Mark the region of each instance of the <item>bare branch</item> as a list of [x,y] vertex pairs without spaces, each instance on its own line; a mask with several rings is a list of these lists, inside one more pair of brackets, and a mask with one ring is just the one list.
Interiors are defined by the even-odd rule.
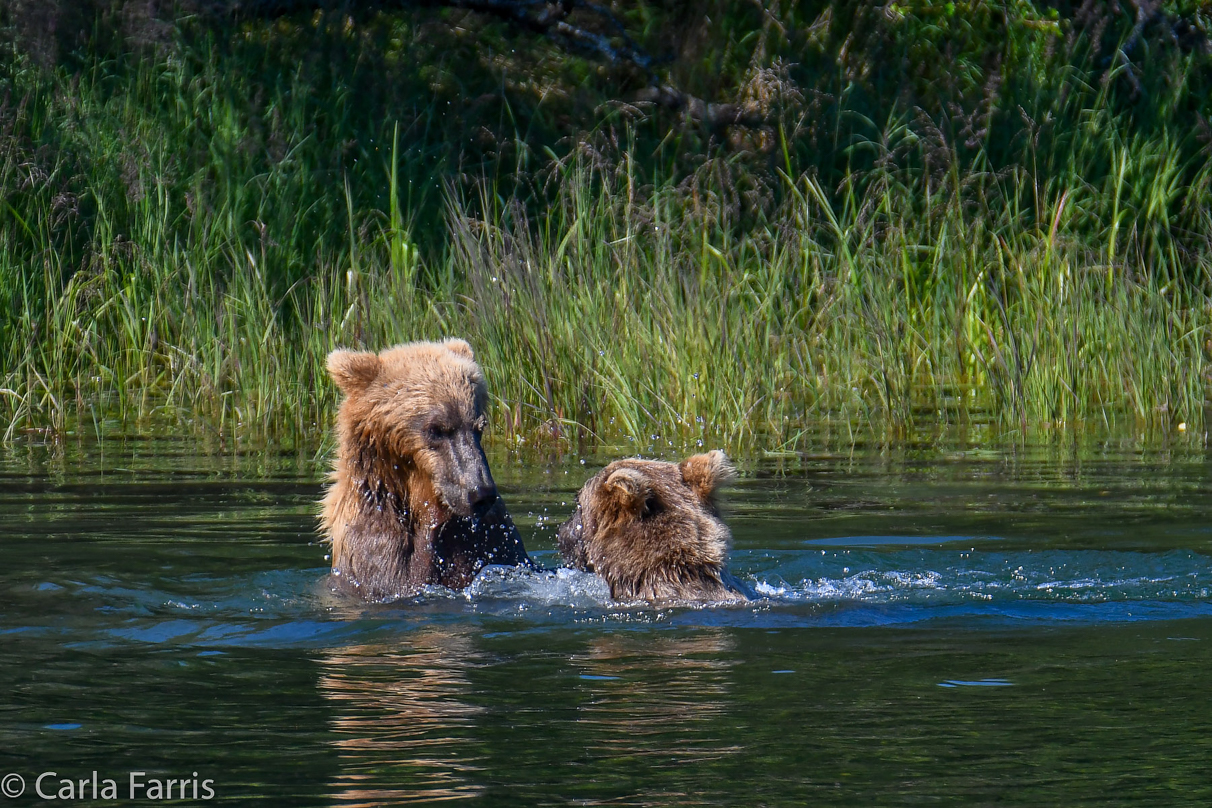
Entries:
[[684,112],[689,119],[717,129],[735,125],[753,128],[761,126],[767,122],[765,117],[758,108],[745,105],[726,103],[710,103],[669,86],[665,85],[645,88],[635,95],[635,101],[643,103],[651,103],[675,112]]
[[310,10],[324,10],[358,12],[412,8],[453,8],[471,11],[504,20],[523,29],[549,38],[571,51],[576,51],[614,63],[631,65],[643,71],[651,82],[657,81],[652,71],[653,58],[628,35],[624,26],[607,7],[587,0],[231,0],[224,10],[239,16],[259,18],[274,17]]
[[636,95],[635,101],[654,105],[675,112],[684,112],[688,120],[719,130],[728,126],[759,127],[767,123],[766,116],[754,106],[725,103],[710,103],[670,86],[661,84],[654,68],[655,60],[628,34],[624,25],[609,8],[591,0],[227,0],[226,12],[240,16],[265,18],[318,9],[335,11],[360,12],[413,8],[455,8],[491,16],[552,40],[567,50],[641,70],[650,85]]

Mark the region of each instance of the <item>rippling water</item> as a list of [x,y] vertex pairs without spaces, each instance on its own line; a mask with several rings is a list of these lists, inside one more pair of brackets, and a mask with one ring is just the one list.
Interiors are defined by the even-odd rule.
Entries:
[[[751,462],[724,504],[736,540],[732,569],[757,599],[746,607],[659,609],[612,603],[600,579],[567,570],[528,574],[492,568],[463,594],[436,589],[409,601],[365,606],[337,599],[327,588],[325,551],[313,530],[323,468],[291,457],[208,458],[168,441],[18,447],[0,457],[0,705],[0,774],[21,773],[31,804],[38,774],[46,792],[92,777],[112,779],[125,801],[131,777],[213,782],[216,803],[371,805],[469,799],[488,804],[985,804],[1208,804],[1212,790],[1212,461],[1193,443],[1150,453],[1126,444],[1083,449],[860,451]],[[580,484],[608,458],[525,463],[502,455],[493,470],[533,556],[556,568],[555,532]]]

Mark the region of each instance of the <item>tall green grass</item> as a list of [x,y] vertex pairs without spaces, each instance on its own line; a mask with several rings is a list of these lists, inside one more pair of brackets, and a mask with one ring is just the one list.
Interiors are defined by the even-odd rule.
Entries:
[[[671,186],[636,187],[626,155],[618,169],[605,173],[575,164],[566,171],[545,220],[536,222],[483,186],[478,200],[447,199],[451,249],[438,266],[424,266],[397,213],[363,224],[351,216],[349,250],[324,257],[285,290],[266,282],[263,252],[227,244],[209,253],[174,244],[147,251],[118,240],[103,243],[98,267],[75,272],[42,306],[20,297],[3,382],[6,438],[25,427],[82,430],[116,412],[138,427],[159,422],[235,444],[249,440],[313,441],[330,424],[336,394],[324,371],[324,356],[335,346],[382,347],[399,341],[456,334],[471,340],[488,375],[498,440],[620,441],[795,448],[813,424],[831,420],[855,429],[902,430],[924,422],[991,421],[1012,427],[1099,425],[1114,428],[1204,429],[1209,385],[1208,341],[1212,339],[1212,254],[1165,249],[1148,256],[1159,266],[1144,272],[1148,240],[1138,231],[1114,233],[1112,224],[1093,242],[1070,231],[1083,200],[1070,188],[1040,200],[1023,200],[1024,178],[989,179],[1010,198],[993,210],[968,207],[967,192],[939,189],[923,214],[917,188],[875,183],[862,198],[827,191],[809,177],[786,177],[789,201],[759,228],[734,236],[710,210],[694,210]],[[1046,229],[1023,227],[1015,203],[1044,205]],[[153,230],[145,244],[163,243]]]
[[[1144,133],[1105,103],[1105,87],[1090,86],[1040,103],[1074,126],[1044,151],[1025,137],[1018,162],[995,169],[979,149],[962,158],[954,141],[900,111],[847,146],[856,167],[824,173],[784,148],[769,173],[754,176],[742,159],[718,152],[686,176],[632,143],[593,134],[528,174],[532,195],[519,199],[515,182],[482,173],[456,181],[420,131],[384,120],[375,133],[374,164],[343,173],[321,168],[355,101],[336,92],[318,101],[300,84],[271,87],[270,120],[281,122],[281,138],[252,139],[222,59],[143,61],[127,72],[98,66],[77,81],[32,70],[14,74],[0,167],[0,437],[38,428],[56,434],[167,429],[203,436],[219,447],[273,444],[312,446],[327,433],[337,395],[323,368],[334,346],[381,347],[406,340],[458,335],[471,341],[489,379],[496,442],[565,446],[605,443],[684,448],[706,445],[777,451],[801,448],[821,423],[849,432],[898,435],[926,424],[990,423],[1008,429],[1208,430],[1212,380],[1212,168],[1193,131],[1159,124]],[[248,150],[271,140],[280,151],[267,161]],[[737,201],[754,190],[762,204]]]

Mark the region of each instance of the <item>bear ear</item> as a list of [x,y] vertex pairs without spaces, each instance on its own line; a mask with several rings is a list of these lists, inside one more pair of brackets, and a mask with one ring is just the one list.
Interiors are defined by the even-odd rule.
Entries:
[[341,390],[348,395],[365,390],[378,375],[380,368],[380,360],[377,354],[370,352],[360,352],[338,349],[329,354],[327,361],[327,368],[330,374]]
[[474,361],[474,354],[472,348],[465,340],[457,338],[448,338],[442,341],[443,346],[452,352],[469,360]]
[[724,453],[718,449],[707,453],[692,456],[682,461],[679,466],[683,479],[704,502],[711,502],[718,488],[735,478],[735,469]]
[[623,467],[611,473],[606,479],[603,486],[607,495],[619,513],[627,513],[637,517],[643,512],[651,492],[650,483],[643,473],[635,469]]

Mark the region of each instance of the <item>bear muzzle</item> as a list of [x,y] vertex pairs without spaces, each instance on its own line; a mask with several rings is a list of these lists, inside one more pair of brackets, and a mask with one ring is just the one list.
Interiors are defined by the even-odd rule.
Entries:
[[472,514],[481,514],[491,509],[498,498],[498,493],[494,483],[490,482],[476,486],[475,488],[468,492],[468,501]]

